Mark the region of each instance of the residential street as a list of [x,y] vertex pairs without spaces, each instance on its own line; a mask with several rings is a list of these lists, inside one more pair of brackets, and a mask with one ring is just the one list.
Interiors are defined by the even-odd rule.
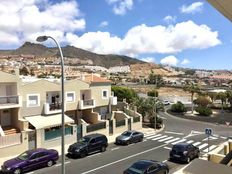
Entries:
[[[170,168],[170,173],[173,173],[187,164],[181,164],[175,163],[168,161],[169,152],[173,144],[180,142],[188,142],[193,144],[200,148],[202,156],[208,152],[208,141],[207,137],[204,132],[206,128],[211,128],[213,132],[213,136],[209,139],[209,150],[211,151],[218,147],[218,145],[226,141],[226,136],[229,134],[227,133],[232,131],[232,127],[228,128],[226,126],[222,126],[201,122],[189,120],[184,119],[171,116],[165,113],[160,113],[160,115],[164,120],[165,127],[163,131],[157,134],[153,133],[146,134],[143,142],[134,144],[127,146],[117,146],[114,144],[110,144],[106,152],[93,154],[85,158],[81,159],[73,159],[67,158],[66,163],[66,172],[70,174],[121,174],[123,170],[130,166],[134,162],[140,159],[151,159],[159,161],[163,161],[167,162]],[[57,164],[50,168],[44,168],[30,173],[46,173],[55,174],[59,173],[61,169],[59,161]]]

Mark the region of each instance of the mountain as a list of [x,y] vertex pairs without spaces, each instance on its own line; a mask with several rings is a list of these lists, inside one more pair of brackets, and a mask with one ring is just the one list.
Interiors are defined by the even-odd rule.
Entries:
[[[146,63],[142,61],[137,59],[126,56],[116,55],[110,55],[112,54],[107,55],[103,55],[94,53],[72,46],[66,46],[61,48],[63,53],[64,57],[83,60],[91,60],[93,63],[93,65],[106,67],[107,68],[115,66],[122,66],[140,63]],[[54,48],[44,46],[44,45],[27,42],[25,42],[22,46],[14,50],[0,50],[0,56],[7,55],[33,55],[36,57],[57,57],[59,56],[59,52],[57,48],[53,47]]]

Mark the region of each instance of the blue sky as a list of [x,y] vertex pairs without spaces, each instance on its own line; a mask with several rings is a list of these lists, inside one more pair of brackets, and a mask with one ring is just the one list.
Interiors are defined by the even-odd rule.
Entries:
[[54,37],[63,45],[71,45],[97,53],[102,54],[115,54],[126,55],[147,61],[181,67],[185,67],[203,69],[227,69],[231,70],[232,61],[231,57],[232,43],[232,23],[204,0],[117,0],[15,0],[1,0],[0,9],[0,49],[9,49],[16,48],[26,41],[35,42],[36,37],[40,35],[50,35]]

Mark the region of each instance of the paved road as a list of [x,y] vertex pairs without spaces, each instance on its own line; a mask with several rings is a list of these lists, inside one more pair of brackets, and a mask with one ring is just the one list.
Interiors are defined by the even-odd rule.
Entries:
[[[164,113],[160,113],[160,116],[164,118],[165,128],[163,131],[157,134],[153,133],[146,134],[143,142],[138,143],[127,146],[117,146],[114,144],[110,144],[106,152],[93,154],[85,158],[81,159],[71,159],[67,158],[66,163],[66,173],[69,174],[122,174],[123,170],[130,166],[134,162],[140,159],[150,159],[167,162],[170,167],[170,174],[177,170],[183,167],[186,164],[180,164],[174,163],[167,161],[169,156],[169,152],[173,144],[180,142],[190,142],[194,144],[199,147],[201,151],[201,155],[207,154],[208,150],[208,146],[210,151],[218,147],[219,144],[225,141],[226,136],[228,135],[228,131],[232,131],[231,127],[229,128],[217,125],[200,122],[178,118]],[[56,174],[61,173],[61,168],[59,160],[58,163],[52,167],[38,170],[30,173],[42,174],[43,173]],[[213,132],[213,136],[211,137],[208,145],[207,137],[205,136],[204,131],[206,127],[212,128]]]

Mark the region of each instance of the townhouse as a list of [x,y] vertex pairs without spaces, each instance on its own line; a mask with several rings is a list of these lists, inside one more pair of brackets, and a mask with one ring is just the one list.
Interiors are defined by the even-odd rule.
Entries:
[[[15,74],[10,74],[0,71],[0,151],[1,157],[15,155],[26,150],[40,147],[51,148],[60,146],[61,138],[61,90],[60,79],[43,79],[24,77],[20,77],[17,69]],[[71,144],[77,141],[77,139],[87,134],[96,132],[108,135],[121,132],[125,130],[142,128],[141,120],[141,115],[134,110],[130,110],[127,103],[123,102],[120,105],[111,91],[111,82],[98,76],[92,74],[83,76],[79,79],[69,80],[65,80],[65,103],[64,107],[65,111],[65,144]]]

